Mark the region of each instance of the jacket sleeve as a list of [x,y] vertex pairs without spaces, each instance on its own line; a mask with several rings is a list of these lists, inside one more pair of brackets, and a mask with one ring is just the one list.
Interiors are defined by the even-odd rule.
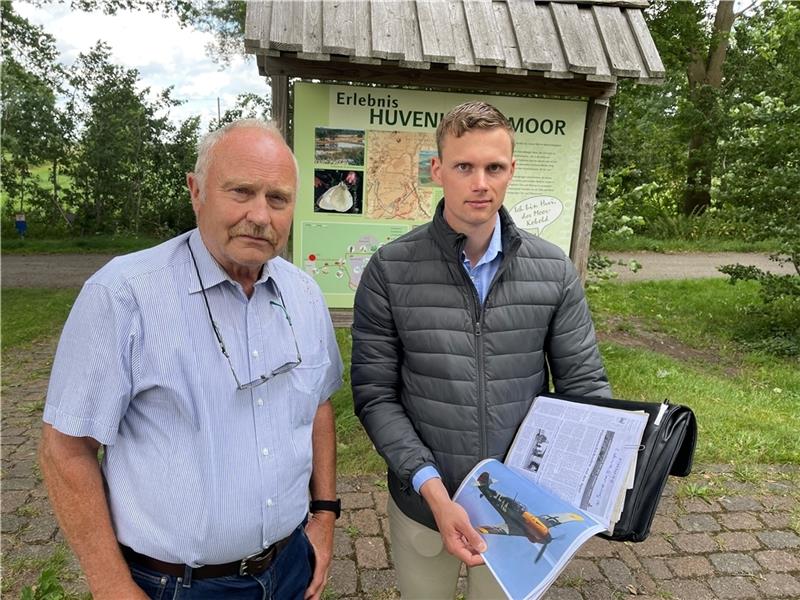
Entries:
[[611,390],[597,344],[594,327],[582,285],[572,262],[566,256],[564,260],[565,269],[561,299],[551,322],[546,343],[548,360],[556,393],[571,395],[611,397]]
[[433,454],[420,439],[400,399],[402,383],[401,370],[403,358],[403,348],[394,321],[391,304],[379,254],[375,253],[363,273],[355,296],[351,372],[351,379],[355,412],[377,450],[385,460],[389,468],[406,485],[410,487],[413,475],[425,465],[435,465]]

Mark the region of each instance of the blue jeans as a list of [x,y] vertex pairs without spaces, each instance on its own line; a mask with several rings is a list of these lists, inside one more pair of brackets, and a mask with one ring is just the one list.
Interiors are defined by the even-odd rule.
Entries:
[[312,578],[314,561],[313,550],[302,525],[292,535],[292,539],[266,571],[257,576],[248,575],[242,576],[236,575],[214,578],[193,580],[185,587],[183,577],[170,576],[133,564],[129,565],[134,580],[152,600],[210,600],[214,599],[269,600],[301,600]]

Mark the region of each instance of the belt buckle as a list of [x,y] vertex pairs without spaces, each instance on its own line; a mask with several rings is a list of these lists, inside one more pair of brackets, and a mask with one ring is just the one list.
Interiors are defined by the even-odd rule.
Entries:
[[270,555],[274,552],[274,544],[266,548],[254,553],[241,559],[239,566],[239,575],[244,576],[249,574],[248,569],[248,565],[249,561],[257,559],[264,560],[268,559]]

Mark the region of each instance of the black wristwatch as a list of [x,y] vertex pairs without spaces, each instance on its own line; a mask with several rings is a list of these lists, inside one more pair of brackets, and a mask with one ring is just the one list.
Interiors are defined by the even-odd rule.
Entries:
[[337,520],[340,516],[341,512],[341,502],[340,498],[335,500],[311,500],[309,508],[310,512],[314,513],[322,511],[333,512]]

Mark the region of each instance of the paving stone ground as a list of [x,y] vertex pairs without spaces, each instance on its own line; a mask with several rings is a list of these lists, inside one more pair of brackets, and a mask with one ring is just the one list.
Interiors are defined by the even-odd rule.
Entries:
[[[725,465],[696,465],[694,474],[685,480],[671,478],[659,507],[649,540],[638,544],[610,542],[597,537],[587,542],[545,596],[549,600],[619,599],[630,596],[639,599],[800,599],[800,468],[787,466],[760,466],[741,471]],[[77,563],[64,542],[50,508],[35,459],[48,374],[56,340],[36,344],[20,356],[4,356],[2,390],[2,520],[2,596],[17,599],[23,587],[35,582],[44,564],[63,564],[62,579],[68,590],[80,595],[86,591]],[[386,515],[387,492],[381,476],[339,478],[339,489],[345,510],[335,532],[335,553],[326,599],[397,599]]]

